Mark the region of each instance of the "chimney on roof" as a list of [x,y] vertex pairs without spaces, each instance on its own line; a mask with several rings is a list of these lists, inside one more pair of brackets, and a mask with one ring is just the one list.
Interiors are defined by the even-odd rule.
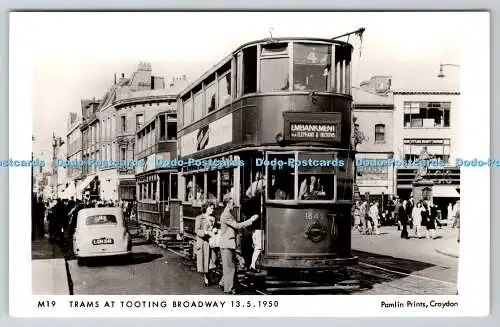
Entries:
[[123,73],[121,73],[121,78],[125,78],[125,74]]
[[114,85],[118,84],[117,83],[117,77],[115,72],[114,77]]

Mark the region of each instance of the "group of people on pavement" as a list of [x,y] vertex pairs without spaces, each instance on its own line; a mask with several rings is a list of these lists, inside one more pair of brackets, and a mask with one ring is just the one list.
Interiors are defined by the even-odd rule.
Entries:
[[73,198],[65,199],[58,198],[53,200],[51,199],[45,201],[40,197],[32,200],[32,240],[36,237],[44,237],[45,233],[45,222],[48,226],[49,240],[60,241],[65,240],[65,235],[71,238],[76,228],[77,216],[79,211],[84,208],[107,207],[118,207],[122,208],[125,219],[133,218],[135,210],[135,206],[133,201],[114,201],[94,200],[86,199],[82,200]]
[[263,248],[262,205],[262,199],[264,186],[263,177],[256,175],[256,181],[252,183],[246,193],[246,198],[243,202],[241,208],[242,215],[246,220],[239,222],[235,219],[234,202],[231,195],[223,198],[224,208],[219,218],[220,223],[218,225],[214,216],[215,203],[207,202],[202,207],[202,213],[195,220],[195,230],[197,237],[197,241],[195,249],[197,261],[197,271],[203,274],[203,282],[205,286],[217,284],[215,270],[219,262],[222,267],[223,276],[218,282],[218,286],[223,288],[225,294],[237,294],[237,272],[241,257],[237,250],[237,232],[246,228],[252,228],[253,253],[251,262],[248,269],[253,272],[257,271],[257,262]]
[[410,196],[408,200],[401,201],[398,197],[396,200],[396,210],[398,225],[398,229],[402,229],[401,238],[410,239],[408,228],[413,232],[415,237],[421,239],[421,231],[424,227],[426,238],[436,239],[436,234],[438,210],[436,205],[431,202],[433,201],[421,200],[415,203],[413,196]]
[[380,231],[379,206],[378,202],[361,201],[357,200],[353,208],[354,224],[354,228],[363,234],[371,234],[380,235]]

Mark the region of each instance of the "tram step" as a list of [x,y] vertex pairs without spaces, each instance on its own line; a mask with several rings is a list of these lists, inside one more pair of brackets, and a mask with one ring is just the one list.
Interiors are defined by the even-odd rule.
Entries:
[[266,280],[266,285],[312,285],[315,283],[308,281],[294,281],[290,280],[290,281],[285,280],[279,281],[281,280],[268,280],[267,282]]

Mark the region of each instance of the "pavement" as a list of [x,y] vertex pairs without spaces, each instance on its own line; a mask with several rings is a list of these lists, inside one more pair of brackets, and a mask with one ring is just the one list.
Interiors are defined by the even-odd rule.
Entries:
[[70,285],[67,272],[64,247],[55,242],[49,241],[49,239],[45,237],[40,237],[33,241],[32,242],[32,290],[33,294],[42,295],[67,295],[71,294]]
[[453,229],[447,226],[436,229],[436,239],[425,239],[425,230],[420,231],[423,237],[417,238],[410,231],[410,239],[402,239],[400,236],[402,231],[398,231],[396,226],[385,226],[380,228],[381,235],[364,235],[353,229],[352,236],[352,249],[367,252],[395,257],[405,259],[431,263],[437,265],[443,265],[448,266],[453,265],[457,265],[459,254],[459,244],[457,240],[458,229]]

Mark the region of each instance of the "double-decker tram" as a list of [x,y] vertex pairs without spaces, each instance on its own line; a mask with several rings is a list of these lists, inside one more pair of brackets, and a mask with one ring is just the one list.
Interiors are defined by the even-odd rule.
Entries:
[[[178,158],[184,162],[179,179],[179,197],[182,201],[181,217],[184,235],[189,238],[195,236],[194,225],[195,217],[200,214],[201,205],[207,201],[217,202],[220,211],[224,198],[231,197],[235,203],[234,215],[241,221],[249,218],[244,216],[242,207],[250,197],[260,194],[262,206],[263,251],[260,257],[260,265],[270,270],[283,268],[303,270],[333,270],[356,264],[358,259],[351,255],[351,211],[353,191],[353,154],[351,140],[351,94],[350,79],[352,46],[348,43],[319,38],[276,38],[250,42],[240,47],[203,75],[178,96]],[[241,245],[243,256],[252,250],[252,239],[243,234]]]
[[142,234],[158,243],[176,238],[180,232],[179,225],[180,201],[178,197],[178,171],[175,165],[170,164],[171,160],[177,157],[177,143],[176,139],[177,125],[177,112],[173,109],[160,112],[136,131],[136,158],[143,161],[144,165],[136,165],[136,177],[137,217]]

